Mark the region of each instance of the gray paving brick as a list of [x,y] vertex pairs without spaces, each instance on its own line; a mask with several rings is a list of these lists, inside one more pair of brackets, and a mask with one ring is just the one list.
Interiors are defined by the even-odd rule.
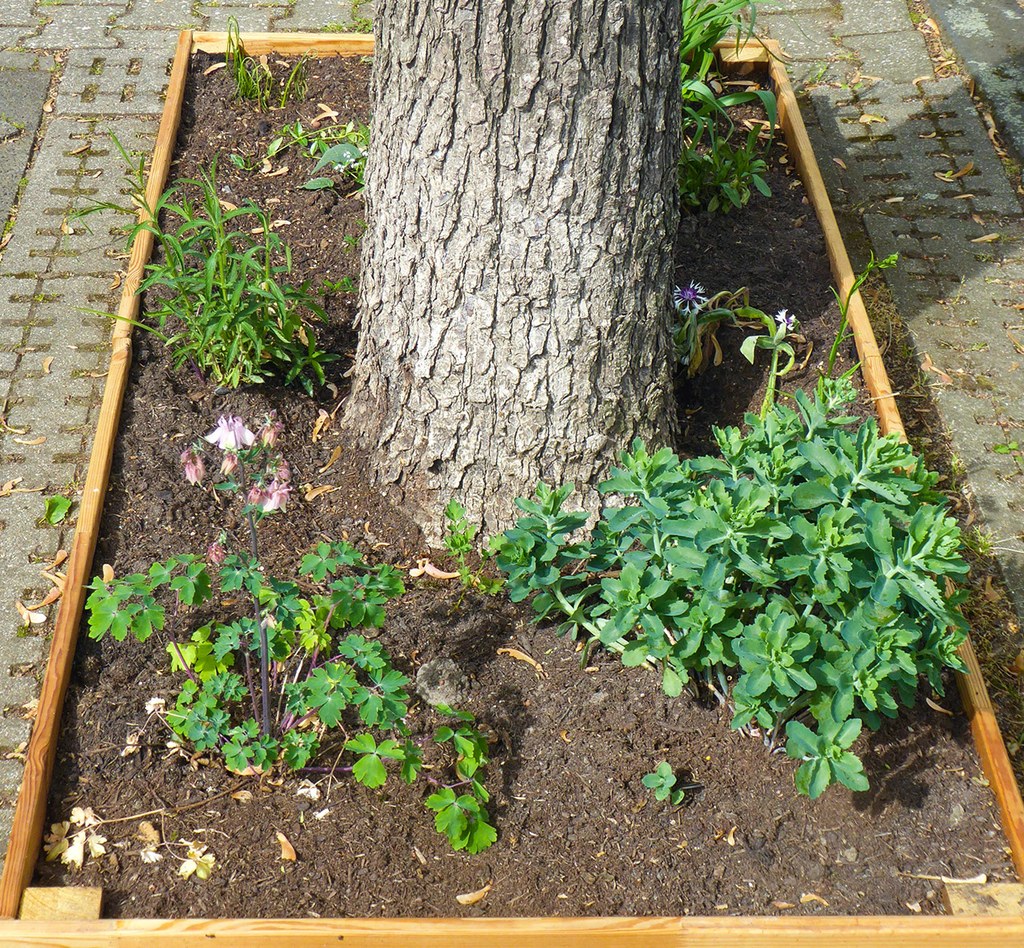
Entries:
[[158,56],[148,56],[131,49],[74,49],[69,53],[59,88],[56,105],[58,113],[80,115],[109,114],[155,114],[160,112],[168,78],[168,63]]
[[275,25],[277,29],[290,30],[315,30],[331,24],[349,24],[358,16],[370,16],[370,11],[365,12],[361,9],[353,13],[354,4],[347,0],[295,0],[290,9],[283,13]]
[[118,15],[115,22],[118,29],[127,28],[134,30],[146,31],[163,28],[176,31],[184,29],[202,28],[203,18],[192,11],[197,5],[190,0],[164,0],[160,3],[136,3],[129,12]]
[[773,14],[763,10],[757,21],[768,34],[779,41],[786,56],[795,60],[831,60],[843,52],[832,38],[835,34],[840,21],[833,13],[824,11],[793,14]]
[[126,3],[115,7],[101,6],[78,6],[64,5],[39,8],[48,22],[38,34],[23,41],[24,47],[48,49],[102,47],[108,44],[107,31],[111,24],[111,17],[119,11],[123,12],[127,7]]
[[877,35],[888,36],[889,34],[907,30],[911,24],[905,0],[845,0],[842,4],[842,21],[835,27],[834,34],[842,37],[868,35]]
[[206,19],[204,28],[219,31],[227,29],[229,18],[233,17],[237,20],[240,32],[266,32],[270,30],[274,16],[280,12],[284,12],[285,7],[263,6],[219,6],[202,8]]

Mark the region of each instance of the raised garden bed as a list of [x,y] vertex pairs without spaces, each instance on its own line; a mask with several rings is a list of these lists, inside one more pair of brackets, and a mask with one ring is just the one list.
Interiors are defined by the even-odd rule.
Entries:
[[[563,777],[561,784],[586,783],[587,776],[571,769],[607,753],[614,730],[626,728],[649,755],[656,753],[655,732],[666,727],[670,731],[718,729],[730,756],[769,771],[767,782],[760,785],[735,786],[733,793],[753,801],[755,810],[792,779],[789,767],[780,761],[774,773],[760,745],[727,731],[710,711],[697,724],[686,716],[700,712],[689,708],[684,716],[669,701],[650,699],[661,719],[650,734],[639,731],[642,723],[608,714],[608,733],[586,729],[587,719],[596,716],[588,700],[597,689],[593,682],[599,675],[607,707],[628,711],[651,685],[635,678],[623,679],[616,662],[609,659],[595,661],[596,675],[579,676],[571,647],[563,640],[550,640],[545,648],[542,635],[516,629],[524,614],[495,607],[489,612],[473,607],[471,615],[448,614],[453,598],[418,592],[410,597],[413,611],[435,609],[431,620],[446,627],[434,646],[448,645],[465,649],[467,640],[482,652],[479,670],[482,678],[491,664],[492,685],[504,680],[516,693],[496,703],[505,710],[496,723],[516,732],[516,742],[525,741],[527,726],[547,727],[555,747],[531,776],[527,790],[515,790],[520,796],[542,790],[536,777],[545,771]],[[75,943],[108,943],[116,935],[127,938],[232,936],[250,942],[265,938],[268,944],[282,944],[284,931],[295,938],[295,944],[319,943],[326,937],[378,944],[398,943],[439,944],[521,944],[523,939],[544,934],[557,936],[561,943],[611,944],[629,939],[643,944],[722,943],[725,938],[743,938],[744,943],[798,944],[801,938],[819,940],[843,935],[881,945],[887,938],[904,945],[909,939],[927,937],[930,942],[957,944],[966,929],[962,919],[782,918],[755,920],[731,918],[682,919],[678,918],[632,919],[627,918],[484,920],[469,919],[401,922],[392,919],[289,922],[155,922],[148,920],[74,923]],[[35,868],[45,814],[46,793],[57,747],[57,722],[68,681],[83,599],[82,584],[88,580],[99,526],[99,516],[114,454],[114,437],[128,373],[131,341],[127,324],[119,322],[103,411],[68,573],[68,591],[60,613],[51,662],[40,703],[39,718],[29,750],[26,777],[0,893],[0,910],[12,917]],[[786,871],[786,891],[765,892],[765,887],[780,880],[780,869],[757,855],[800,840],[810,847],[816,841],[800,834],[770,840],[762,827],[751,825],[750,819],[738,818],[732,826],[726,805],[709,790],[685,811],[656,810],[651,801],[633,812],[625,795],[604,800],[596,786],[587,788],[569,821],[554,819],[546,832],[572,827],[575,845],[588,845],[616,837],[593,813],[584,809],[589,798],[598,802],[599,818],[610,816],[638,825],[640,836],[671,838],[671,849],[695,851],[714,836],[717,824],[721,851],[746,855],[732,864],[737,890],[753,881],[762,888],[757,898],[762,911],[771,911],[771,901],[786,903],[786,896],[794,896],[794,909],[801,896],[818,895],[804,903],[815,909],[827,900],[815,890],[822,863]],[[666,864],[660,851],[611,854],[609,845],[598,852],[595,844],[590,878],[572,879],[572,865],[547,862],[535,866],[536,879],[529,876],[526,862],[516,871],[514,862],[497,868],[521,892],[537,892],[516,904],[508,892],[501,896],[500,887],[474,912],[492,911],[496,914],[556,914],[567,909],[577,914],[607,912],[610,900],[622,914],[670,913],[674,905],[679,916],[695,911],[756,911],[742,894],[722,909],[706,900],[718,898],[720,877],[709,880],[701,876],[710,866],[695,872],[708,895],[645,902],[649,895],[634,896],[602,878],[601,858],[614,859],[620,870],[653,879],[655,892],[679,892],[679,877],[694,864],[689,855]],[[799,169],[808,195],[822,225],[834,280],[843,295],[854,281],[788,82],[773,50],[750,45],[739,52],[722,51],[727,68],[739,73],[753,69],[768,70],[779,99],[780,120],[786,133],[791,158]],[[986,695],[984,685],[968,642],[962,652],[969,673],[958,678],[964,703],[974,731],[982,764],[995,793],[1018,870],[1024,865],[1020,800]],[[311,880],[301,874],[304,866],[300,861],[281,885],[275,859],[268,849],[263,862],[272,869],[270,887],[282,889],[281,914],[296,905],[295,892],[311,887],[332,904],[342,903],[356,913],[403,914],[443,914],[451,909],[453,895],[486,883],[479,868],[460,876],[470,862],[439,873],[429,866],[437,891],[447,891],[448,901],[417,902],[414,888],[399,889],[393,905],[374,905],[372,899],[355,900],[346,889],[342,895],[330,889],[335,880],[318,876]],[[862,812],[862,824],[876,826],[892,808],[886,797],[884,770],[894,766],[898,771],[916,741],[926,741],[943,754],[942,764],[953,770],[972,767],[970,756],[961,752],[957,726],[924,710],[901,719],[875,739],[873,781],[884,788],[872,795],[874,809]],[[162,191],[171,160],[171,148],[176,134],[190,55],[193,50],[223,51],[224,36],[184,33],[180,41],[148,190],[151,204]],[[850,318],[863,368],[866,389],[877,408],[884,431],[903,431],[859,295],[851,300]],[[875,853],[869,840],[832,839],[822,843],[828,859],[837,859],[845,849],[846,875],[830,883],[845,901],[833,897],[832,911],[857,912],[860,870],[849,867],[883,857],[884,848]],[[360,55],[372,50],[372,42],[363,37],[317,37],[284,35],[243,37],[250,53],[276,52],[285,55],[312,50]],[[346,495],[346,499],[360,510],[348,527],[374,533],[373,540],[400,561],[416,551],[417,539],[411,532],[384,526],[383,515],[370,496]],[[577,690],[560,728],[543,709],[546,687],[530,668],[507,661],[495,666],[493,655],[496,648],[511,644],[542,658],[546,673],[571,694],[575,679]],[[932,785],[930,801],[917,801],[925,818],[919,823],[893,824],[907,834],[926,833],[944,809],[960,803],[975,825],[985,823],[986,792],[964,772],[965,797],[936,798],[944,782]],[[1017,920],[971,920],[971,943],[1005,944],[1024,935],[1024,925]],[[133,318],[139,301],[135,294],[150,247],[144,239],[135,244],[120,315]],[[72,933],[72,928],[31,922],[5,923],[0,932],[3,938],[43,939]],[[131,524],[133,533],[146,530],[151,511],[133,509],[133,494],[119,488],[114,515]],[[241,845],[254,850],[264,842],[264,836],[283,820],[293,821],[292,837],[303,822],[294,806],[274,812],[265,825],[255,824],[256,836]],[[822,829],[837,812],[835,803],[823,800],[814,805],[804,801],[786,812],[786,822],[809,819],[816,808]],[[194,385],[204,407],[190,412],[196,432],[208,426],[208,420],[218,407],[198,382]],[[408,833],[406,811],[413,813],[418,801],[404,807],[399,793],[393,802],[403,813],[385,828],[384,837]],[[360,851],[373,842],[373,826],[357,824],[347,829],[348,837]],[[521,811],[517,818],[523,833],[536,832],[548,803],[538,794],[536,813],[528,822]],[[985,847],[993,865],[1001,859],[1001,841],[984,840],[984,831],[969,846]],[[897,881],[886,896],[893,912],[912,897]],[[403,844],[403,860],[416,842],[428,851],[431,840],[429,826],[423,826],[424,836],[408,836],[409,845]],[[527,701],[536,708],[539,721],[517,719],[515,713]],[[497,762],[507,782],[520,765],[510,756]],[[156,788],[173,787],[182,775],[165,769]],[[355,851],[345,854],[344,872],[357,865],[359,876],[364,872]],[[347,478],[357,478],[356,459],[346,458],[341,469]],[[625,759],[621,766],[638,778],[644,763]],[[897,796],[909,788],[895,780],[889,784],[889,794]],[[325,913],[323,904],[298,905],[298,911]],[[118,896],[118,910],[125,915],[131,911],[127,895]],[[510,803],[503,832],[510,835],[515,804]],[[397,647],[411,655],[416,642],[415,635]],[[250,904],[254,890],[241,888],[241,906]],[[178,506],[177,498],[157,498],[170,512]],[[164,450],[172,464],[181,446],[169,445]],[[587,904],[585,890],[590,886],[602,897]],[[784,175],[779,171],[775,190],[789,187]],[[592,838],[586,833],[595,822],[602,824],[600,833]],[[106,817],[111,816],[101,802],[87,801]],[[309,539],[295,538],[296,549],[308,546]],[[192,902],[188,911],[202,913],[202,903]],[[928,760],[919,745],[916,754],[919,764]],[[125,735],[111,732],[107,739],[120,742]],[[430,860],[443,861],[443,851],[438,848]],[[707,769],[708,784],[715,779],[714,765]],[[761,306],[783,305],[785,301],[765,300]],[[104,555],[117,553],[116,545],[106,545]],[[304,461],[309,470],[316,470],[314,457]],[[196,503],[191,517],[202,516],[200,503]],[[358,808],[360,788],[354,788],[354,805]],[[239,403],[232,395],[230,409],[237,412]],[[133,804],[128,807],[135,813],[147,808]],[[255,409],[262,404],[258,399],[245,407]],[[305,424],[298,415],[286,421]],[[482,860],[500,856],[494,849]],[[204,898],[203,890],[193,890],[197,899]],[[333,523],[346,514],[336,510]],[[187,382],[179,395],[188,398]],[[85,684],[94,686],[86,669]],[[349,791],[337,789],[333,792],[348,796]],[[508,736],[499,735],[506,744],[512,743]],[[146,342],[147,361],[153,357]],[[742,800],[737,801],[735,811],[740,813]],[[700,442],[698,421],[694,437]],[[571,705],[579,703],[574,717]],[[572,898],[558,898],[573,891]],[[429,605],[420,606],[416,596]],[[842,818],[849,819],[849,806]],[[142,886],[141,878],[131,881]]]

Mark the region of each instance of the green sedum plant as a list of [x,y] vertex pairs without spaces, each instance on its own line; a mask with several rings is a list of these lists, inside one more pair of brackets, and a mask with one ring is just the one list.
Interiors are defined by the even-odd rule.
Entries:
[[[484,807],[490,798],[481,776],[490,756],[486,738],[473,726],[473,715],[444,706],[435,709],[442,720],[429,741],[414,738],[407,720],[410,712],[409,681],[373,634],[386,622],[386,604],[405,590],[399,571],[388,565],[370,566],[356,549],[345,542],[321,542],[301,560],[299,581],[266,576],[259,559],[258,525],[264,517],[285,509],[291,492],[289,467],[273,447],[283,426],[271,417],[257,433],[249,430],[239,418],[223,416],[206,440],[221,451],[219,490],[240,496],[248,536],[238,552],[227,552],[227,534],[212,544],[205,559],[192,554],[176,555],[141,572],[117,579],[96,578],[88,588],[89,636],[122,641],[130,636],[143,643],[159,631],[173,632],[167,644],[172,669],[185,677],[165,720],[172,730],[197,750],[219,753],[229,771],[261,774],[273,768],[348,775],[370,789],[380,788],[393,776],[409,784],[421,778],[435,789],[424,802],[454,849],[476,853],[497,838]],[[201,442],[182,452],[185,479],[200,486],[207,474]],[[331,767],[315,767],[313,762],[330,752]],[[225,603],[238,603],[224,615]]]
[[961,668],[956,652],[966,633],[958,607],[962,593],[945,591],[944,580],[966,574],[959,529],[932,489],[937,480],[898,438],[881,436],[873,419],[864,421],[844,413],[856,395],[848,380],[822,378],[814,395],[796,392],[794,408],[777,405],[763,418],[748,414],[746,434],[733,427],[715,430],[721,456],[681,460],[667,448],[651,453],[637,440],[600,491],[615,500],[586,533],[587,512],[565,509],[572,484],[555,489],[540,483],[534,498],[516,501],[524,515],[505,535],[497,559],[513,601],[531,600],[537,619],[555,619],[559,632],[616,651],[626,666],[653,665],[660,670],[665,693],[678,696],[686,684],[706,687],[733,708],[732,727],[761,732],[771,748],[785,733],[787,754],[799,761],[797,789],[815,798],[833,781],[857,790],[866,788],[863,766],[850,748],[863,723],[873,728],[913,702],[922,675],[941,694],[943,668]]

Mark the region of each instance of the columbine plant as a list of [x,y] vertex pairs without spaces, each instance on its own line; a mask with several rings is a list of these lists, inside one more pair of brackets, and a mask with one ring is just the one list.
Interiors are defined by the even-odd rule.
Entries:
[[682,461],[667,448],[651,454],[637,441],[600,491],[625,500],[625,506],[608,506],[590,535],[579,538],[589,514],[564,509],[572,484],[555,489],[539,484],[535,498],[516,502],[525,515],[506,534],[497,558],[513,602],[530,598],[538,619],[559,619],[559,631],[618,652],[626,666],[653,665],[661,670],[664,692],[675,697],[689,681],[714,693],[733,709],[732,727],[760,733],[772,749],[785,731],[787,753],[798,761],[797,790],[816,798],[832,781],[860,791],[868,785],[860,760],[850,749],[864,724],[874,728],[914,700],[921,675],[941,694],[943,668],[962,666],[956,654],[966,627],[957,607],[963,595],[946,591],[946,579],[966,574],[959,529],[932,488],[937,480],[896,436],[881,437],[875,423],[844,414],[856,395],[848,380],[821,378],[815,396],[795,392],[795,409],[777,404],[764,418],[747,415],[748,434],[731,427],[714,432],[722,455]]
[[[260,564],[259,525],[264,518],[286,509],[291,492],[291,471],[276,446],[283,427],[273,415],[255,432],[236,417],[222,416],[213,431],[181,453],[185,480],[201,486],[207,476],[206,452],[212,447],[219,455],[217,488],[241,499],[246,543],[236,545],[225,531],[209,548],[206,559],[183,554],[119,580],[94,579],[88,600],[90,637],[99,639],[108,634],[120,642],[130,633],[141,642],[168,624],[168,598],[173,599],[169,618],[175,631],[188,627],[190,611],[221,598],[248,600],[248,612],[199,625],[186,642],[174,637],[168,644],[173,669],[187,676],[172,708],[161,714],[175,733],[201,751],[218,750],[230,770],[242,773],[265,772],[275,766],[310,772],[348,773],[370,789],[384,785],[392,768],[409,784],[422,774],[426,750],[432,754],[431,773],[421,776],[436,789],[424,802],[455,849],[478,852],[497,838],[484,807],[490,797],[480,777],[490,755],[487,741],[473,725],[472,715],[441,706],[436,710],[445,721],[427,742],[414,739],[406,719],[409,711],[408,678],[394,667],[382,644],[359,633],[384,624],[386,602],[405,591],[398,571],[389,565],[370,567],[350,544],[322,542],[300,562],[301,583],[266,577]],[[331,750],[331,767],[310,767],[318,755]]]

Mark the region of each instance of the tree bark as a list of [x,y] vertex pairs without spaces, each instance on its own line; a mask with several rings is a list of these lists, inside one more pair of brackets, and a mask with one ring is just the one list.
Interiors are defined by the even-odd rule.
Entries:
[[370,452],[372,480],[413,516],[433,541],[440,535],[442,507],[454,495],[488,533],[504,529],[515,519],[514,497],[531,493],[538,481],[575,481],[588,501],[618,452],[636,437],[663,442],[675,431],[671,314],[672,245],[678,218],[676,171],[680,142],[678,0],[378,0],[373,78],[373,144],[366,175],[367,220],[360,291],[360,335],[346,420],[355,438]]

